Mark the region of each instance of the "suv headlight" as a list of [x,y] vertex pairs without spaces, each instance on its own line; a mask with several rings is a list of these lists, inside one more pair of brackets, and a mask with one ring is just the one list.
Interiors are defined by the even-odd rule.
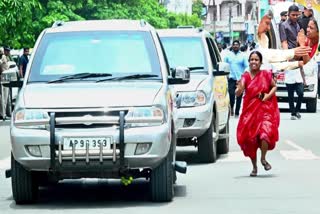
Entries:
[[32,110],[22,109],[15,112],[14,117],[14,125],[19,128],[41,129],[45,129],[47,124],[49,124],[49,120],[50,120],[48,113],[44,111],[38,110]]
[[202,91],[194,91],[192,92],[178,92],[176,98],[175,96],[175,101],[176,107],[192,107],[204,105],[206,104],[206,94]]
[[166,120],[166,116],[163,109],[161,107],[157,106],[153,106],[149,107],[136,107],[129,110],[125,118],[126,124],[131,127],[152,126],[157,126],[163,124]]

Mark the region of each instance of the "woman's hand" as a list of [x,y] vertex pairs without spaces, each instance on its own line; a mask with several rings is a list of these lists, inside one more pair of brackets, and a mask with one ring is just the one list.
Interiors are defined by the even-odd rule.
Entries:
[[239,80],[241,81],[237,81],[236,86],[235,94],[237,97],[241,96],[242,92],[243,94],[244,88],[244,84],[243,80]]
[[268,93],[264,93],[263,96],[262,102],[264,102],[270,99],[271,97],[272,96]]
[[298,33],[297,37],[297,41],[300,47],[301,46],[305,46],[306,37],[305,34],[304,29],[301,29]]

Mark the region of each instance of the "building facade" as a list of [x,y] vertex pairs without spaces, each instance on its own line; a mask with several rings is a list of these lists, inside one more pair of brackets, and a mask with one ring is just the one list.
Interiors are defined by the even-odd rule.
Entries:
[[166,7],[168,11],[176,13],[180,13],[190,15],[192,14],[192,5],[193,1],[191,0],[160,0],[159,3],[160,3]]
[[250,41],[254,38],[254,34],[257,27],[259,11],[258,10],[259,5],[259,1],[253,0],[203,0],[203,3],[208,7],[208,13],[204,21],[204,25],[207,30],[211,32],[215,32],[218,42],[230,44],[235,39],[245,42]]

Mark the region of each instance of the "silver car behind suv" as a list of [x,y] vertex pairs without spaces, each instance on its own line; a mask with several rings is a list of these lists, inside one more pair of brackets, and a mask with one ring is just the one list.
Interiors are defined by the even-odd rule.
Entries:
[[215,162],[218,153],[223,154],[228,153],[229,149],[229,97],[227,87],[227,77],[229,73],[229,65],[221,61],[220,54],[216,45],[211,35],[206,31],[202,29],[190,28],[192,29],[181,28],[177,29],[172,29],[158,30],[162,42],[168,59],[169,65],[173,68],[178,65],[187,66],[190,70],[190,83],[183,85],[177,85],[173,86],[175,101],[175,114],[177,118],[178,138],[178,145],[197,145],[198,151],[201,161],[206,162]]
[[12,161],[11,172],[13,197],[16,203],[29,203],[36,199],[39,185],[43,185],[48,181],[58,181],[63,179],[92,178],[135,178],[144,177],[150,179],[151,200],[156,201],[170,201],[173,196],[173,185],[175,181],[175,170],[185,171],[185,165],[176,165],[175,158],[176,134],[172,111],[173,107],[169,84],[187,83],[189,79],[189,70],[181,67],[173,70],[171,78],[159,38],[154,28],[144,21],[116,20],[98,21],[58,22],[51,28],[45,29],[37,40],[15,108],[11,125]]

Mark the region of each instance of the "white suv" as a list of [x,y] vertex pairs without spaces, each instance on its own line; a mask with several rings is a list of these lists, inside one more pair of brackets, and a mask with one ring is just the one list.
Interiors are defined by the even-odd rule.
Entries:
[[162,42],[168,59],[169,65],[174,68],[178,65],[182,65],[188,67],[191,71],[189,84],[173,86],[175,101],[175,109],[177,120],[178,136],[178,145],[182,146],[187,145],[197,145],[198,151],[200,158],[203,162],[215,162],[218,154],[224,154],[229,152],[229,115],[230,111],[229,104],[229,98],[227,86],[227,77],[229,73],[229,65],[221,61],[220,54],[216,45],[210,33],[202,29],[190,28],[181,28],[175,29],[158,30]]
[[84,21],[57,23],[51,28],[44,30],[38,38],[23,84],[16,103],[10,130],[12,148],[11,169],[13,198],[18,203],[29,203],[36,199],[39,186],[49,180],[88,178],[146,178],[150,180],[150,193],[152,201],[171,201],[174,195],[175,170],[185,173],[186,165],[177,165],[175,159],[176,135],[172,101],[169,85],[189,83],[189,70],[182,68],[173,69],[169,76],[169,68],[159,39],[154,28],[144,21],[122,20],[105,20],[103,21]]

